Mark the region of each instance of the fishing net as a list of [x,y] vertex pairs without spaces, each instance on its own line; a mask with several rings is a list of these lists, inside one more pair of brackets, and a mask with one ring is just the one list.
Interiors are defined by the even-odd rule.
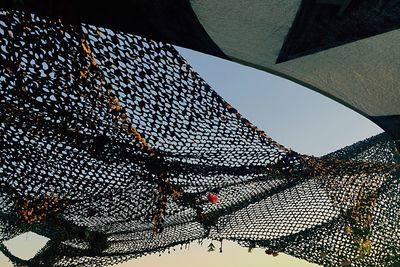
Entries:
[[12,255],[4,245],[0,245],[0,250],[18,266],[106,266],[167,249],[172,246],[206,238],[235,240],[247,247],[264,247],[269,252],[280,251],[327,266],[342,264],[373,266],[388,266],[396,264],[399,245],[398,158],[393,140],[383,134],[320,158],[299,154],[277,143],[246,119],[209,87],[171,45],[149,40],[141,37],[84,24],[73,25],[23,12],[2,10],[0,14],[0,131],[1,135],[0,196],[0,240],[4,241],[27,231],[32,231],[51,239],[33,259],[23,260]]

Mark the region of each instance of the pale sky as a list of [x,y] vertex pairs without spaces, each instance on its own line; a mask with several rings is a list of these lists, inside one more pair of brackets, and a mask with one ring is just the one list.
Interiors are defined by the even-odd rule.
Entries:
[[[294,83],[258,70],[188,50],[179,48],[181,53],[200,74],[217,92],[246,117],[260,128],[264,130],[274,139],[287,147],[301,153],[320,156],[383,131],[380,128],[362,116],[342,105],[322,95]],[[277,257],[267,256],[262,249],[255,249],[253,253],[248,253],[246,249],[232,243],[225,242],[223,253],[207,253],[207,243],[202,247],[196,244],[192,244],[189,250],[179,250],[164,254],[160,258],[157,254],[130,261],[116,266],[149,267],[159,266],[168,267],[208,267],[215,266],[224,267],[299,266],[297,267],[316,266],[283,254]],[[16,254],[22,257],[32,256],[36,247],[44,244],[45,240],[31,233],[7,244]],[[0,267],[12,266],[0,252]]]

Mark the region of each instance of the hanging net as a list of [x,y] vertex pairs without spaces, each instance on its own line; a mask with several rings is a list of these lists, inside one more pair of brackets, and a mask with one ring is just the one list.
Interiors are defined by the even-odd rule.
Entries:
[[33,259],[23,260],[13,256],[2,243],[0,249],[17,266],[106,266],[148,254],[163,251],[172,246],[206,238],[235,240],[245,247],[266,247],[266,252],[279,251],[327,266],[351,263],[355,266],[396,266],[400,247],[399,214],[399,159],[393,142],[385,133],[320,158],[299,154],[277,143],[242,116],[216,93],[188,64],[171,45],[90,25],[67,25],[58,20],[38,17],[28,13],[2,10],[0,14],[0,162],[0,240],[4,241],[30,230],[51,239]]

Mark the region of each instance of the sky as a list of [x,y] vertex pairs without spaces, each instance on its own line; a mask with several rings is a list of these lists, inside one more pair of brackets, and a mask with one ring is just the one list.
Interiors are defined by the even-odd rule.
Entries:
[[[213,88],[217,92],[244,116],[278,142],[300,153],[311,155],[320,156],[382,132],[380,128],[362,116],[346,107],[318,93],[292,82],[265,72],[182,48],[177,48],[192,66]],[[285,255],[280,255],[276,257],[268,256],[260,249],[255,249],[253,253],[248,253],[246,248],[241,247],[231,242],[226,242],[223,253],[207,253],[207,245],[192,244],[190,249],[173,251],[169,254],[165,252],[162,256],[152,255],[129,261],[115,266],[148,267],[160,266],[167,267],[201,267],[220,266],[238,267],[293,266],[303,267],[316,265]],[[5,244],[15,253],[23,258],[29,258],[41,246],[45,244],[46,239],[30,233]],[[12,266],[0,252],[0,267]]]
[[280,77],[252,68],[186,49],[179,48],[180,53],[205,80],[217,92],[243,115],[278,142],[298,152],[311,155],[320,156],[369,137],[383,131],[383,130],[361,115],[339,103],[316,92]]

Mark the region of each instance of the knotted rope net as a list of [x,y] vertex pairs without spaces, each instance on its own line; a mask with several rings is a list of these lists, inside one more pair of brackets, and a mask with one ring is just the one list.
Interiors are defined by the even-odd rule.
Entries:
[[350,263],[355,266],[390,266],[398,263],[398,252],[400,248],[398,158],[393,142],[385,133],[320,158],[299,154],[277,143],[246,119],[216,93],[189,65],[172,46],[136,36],[86,24],[68,25],[61,21],[16,11],[2,10],[0,14],[0,152],[0,240],[4,241],[29,230],[51,239],[33,259],[22,260],[12,255],[4,245],[0,245],[0,250],[18,266],[105,266],[164,250],[175,245],[208,238],[235,240],[247,247],[263,247],[269,251],[280,251],[327,266]]

